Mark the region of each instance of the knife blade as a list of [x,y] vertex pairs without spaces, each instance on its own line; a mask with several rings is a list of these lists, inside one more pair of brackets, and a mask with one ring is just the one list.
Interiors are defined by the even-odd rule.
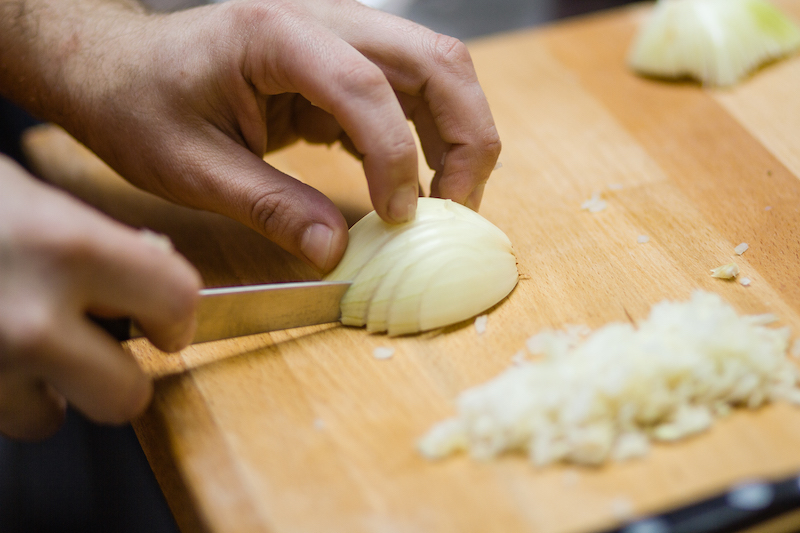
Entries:
[[[304,326],[336,322],[340,317],[340,300],[350,286],[350,282],[336,282],[314,281],[209,288],[200,290],[200,301],[197,313],[197,328],[192,344]],[[92,320],[121,342],[144,335],[130,318],[107,319],[90,316]]]

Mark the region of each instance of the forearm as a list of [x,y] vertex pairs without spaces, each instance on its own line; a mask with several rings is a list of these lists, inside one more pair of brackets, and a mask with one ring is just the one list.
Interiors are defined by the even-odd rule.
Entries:
[[74,122],[73,117],[81,115],[83,110],[92,104],[90,95],[98,81],[99,73],[115,67],[103,54],[112,47],[115,40],[131,37],[130,32],[136,31],[137,22],[145,17],[145,9],[136,0],[0,0],[0,93],[40,118],[64,124]]

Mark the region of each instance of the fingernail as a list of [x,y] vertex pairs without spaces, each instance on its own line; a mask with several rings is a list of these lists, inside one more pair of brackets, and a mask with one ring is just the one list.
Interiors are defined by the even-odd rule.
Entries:
[[304,233],[302,238],[300,247],[302,252],[312,263],[316,268],[322,272],[326,272],[328,264],[333,238],[333,230],[326,225],[318,223],[314,223],[307,228]]
[[418,196],[418,191],[416,187],[408,186],[396,190],[390,199],[388,207],[388,214],[391,220],[396,223],[401,223],[413,220],[415,216]]
[[175,340],[172,344],[170,349],[166,351],[174,353],[181,350],[190,345],[195,335],[197,328],[197,323],[196,316],[193,315],[190,319],[178,325],[176,325],[174,329],[175,333]]
[[483,183],[475,187],[468,197],[465,203],[466,206],[477,212],[480,206],[483,194],[485,187]]
[[144,242],[164,252],[170,253],[175,250],[173,243],[167,235],[160,234],[146,228],[143,228],[138,231],[140,236]]

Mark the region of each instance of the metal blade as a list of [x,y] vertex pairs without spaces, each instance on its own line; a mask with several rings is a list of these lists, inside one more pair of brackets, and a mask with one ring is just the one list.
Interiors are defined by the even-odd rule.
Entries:
[[197,315],[198,327],[192,343],[196,343],[298,327],[339,321],[341,298],[350,286],[350,282],[302,282],[201,289],[201,300]]

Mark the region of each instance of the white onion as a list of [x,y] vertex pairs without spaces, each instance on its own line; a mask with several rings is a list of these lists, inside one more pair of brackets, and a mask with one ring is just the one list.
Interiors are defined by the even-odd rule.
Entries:
[[382,221],[374,210],[350,229],[350,243],[339,265],[327,276],[326,280],[348,280],[354,282],[341,302],[343,325],[366,326],[369,332],[386,332],[392,336],[419,332],[446,326],[466,320],[493,306],[509,294],[518,281],[516,262],[510,240],[502,231],[477,213],[452,201],[433,198],[419,198],[415,220],[404,224],[392,225]]
[[716,278],[725,279],[732,279],[736,277],[740,271],[739,267],[734,263],[730,263],[725,265],[724,265],[711,269],[711,276]]
[[395,349],[391,347],[386,347],[380,346],[373,349],[373,356],[377,359],[388,359],[392,357],[395,353]]
[[[661,302],[653,307],[649,317],[633,327],[630,323],[611,323],[584,337],[576,327],[558,331],[544,330],[525,343],[537,360],[520,360],[494,379],[464,392],[458,398],[456,416],[435,425],[419,442],[419,451],[429,459],[441,458],[460,450],[468,450],[476,458],[489,459],[507,450],[524,450],[538,466],[560,461],[597,465],[609,459],[622,460],[647,454],[651,441],[674,441],[706,430],[716,418],[738,406],[754,408],[775,399],[800,404],[799,370],[787,358],[790,336],[789,328],[772,329],[764,326],[772,317],[766,315],[740,316],[716,294],[696,291],[689,302]],[[791,351],[800,357],[800,340]]]
[[640,31],[630,51],[629,65],[643,75],[672,78],[691,77],[711,86],[726,86],[734,84],[762,64],[786,55],[800,48],[800,29],[772,5],[763,0],[658,0],[650,18]]
[[597,191],[596,190],[590,198],[584,201],[581,205],[581,209],[594,213],[602,211],[607,208],[607,202],[601,198],[601,192]]

